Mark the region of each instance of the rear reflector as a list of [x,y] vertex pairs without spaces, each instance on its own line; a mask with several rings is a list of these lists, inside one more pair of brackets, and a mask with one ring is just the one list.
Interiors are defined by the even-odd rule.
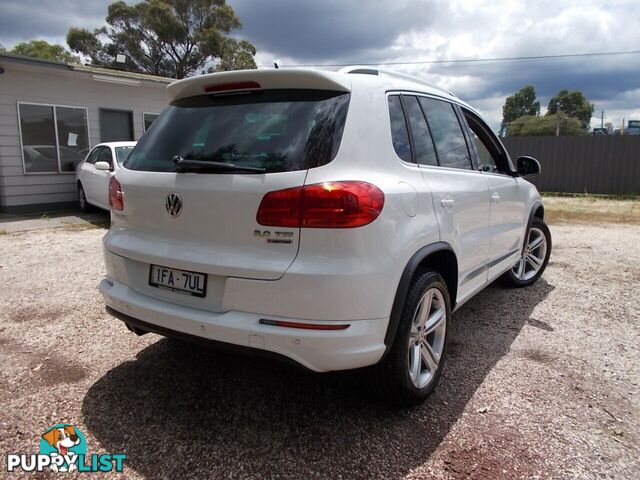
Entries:
[[124,209],[124,198],[122,190],[121,185],[117,179],[113,175],[109,181],[109,206],[114,210],[120,211]]
[[243,81],[239,82],[232,82],[228,83],[216,84],[209,85],[204,88],[205,92],[209,93],[213,93],[229,91],[245,90],[249,90],[260,89],[261,85],[257,82],[253,81]]
[[353,181],[344,181],[340,182],[328,182],[297,187],[267,193],[262,200],[256,218],[259,224],[266,226],[316,228],[353,228],[367,225],[377,218],[381,212],[384,204],[384,193],[377,187],[367,182]]
[[351,324],[338,324],[334,325],[330,324],[316,324],[296,322],[275,320],[264,319],[260,319],[259,324],[274,326],[290,328],[304,329],[309,330],[321,330],[325,331],[330,330],[344,330],[348,328]]

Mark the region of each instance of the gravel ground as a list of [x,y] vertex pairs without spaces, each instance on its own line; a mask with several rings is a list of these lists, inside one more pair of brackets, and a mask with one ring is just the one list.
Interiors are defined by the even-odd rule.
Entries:
[[422,407],[398,412],[371,398],[355,373],[311,374],[280,364],[227,355],[153,335],[138,337],[106,314],[96,286],[104,273],[100,247],[103,229],[61,228],[0,235],[0,456],[12,452],[37,453],[40,435],[56,422],[75,424],[86,436],[90,453],[127,453],[124,478],[490,478],[640,478],[640,250],[640,225],[553,224],[554,247],[550,265],[541,281],[529,289],[511,290],[491,286],[454,315],[451,355],[438,388]]

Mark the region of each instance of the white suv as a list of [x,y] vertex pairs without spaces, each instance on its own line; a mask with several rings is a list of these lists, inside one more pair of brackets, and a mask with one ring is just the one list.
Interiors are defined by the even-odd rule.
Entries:
[[336,72],[301,70],[254,70],[201,75],[168,85],[169,105],[131,153],[109,184],[112,225],[103,242],[107,276],[99,286],[110,312],[136,333],[154,332],[169,336],[199,337],[224,344],[273,353],[319,372],[367,367],[380,393],[395,403],[408,406],[424,399],[436,385],[447,351],[447,330],[453,312],[499,276],[511,286],[534,284],[546,267],[551,249],[550,233],[543,220],[543,207],[537,189],[522,177],[540,171],[537,160],[521,156],[515,169],[504,147],[475,110],[453,95],[420,80],[389,72],[356,67]]

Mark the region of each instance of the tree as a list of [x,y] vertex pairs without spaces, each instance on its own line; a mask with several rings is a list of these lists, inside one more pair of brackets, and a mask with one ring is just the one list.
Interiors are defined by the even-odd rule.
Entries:
[[500,132],[503,134],[510,123],[519,118],[525,116],[537,116],[540,112],[540,104],[536,99],[535,90],[533,86],[527,85],[518,92],[511,96],[507,97],[503,109],[503,115]]
[[16,44],[10,53],[35,58],[60,62],[65,63],[79,63],[79,58],[66,50],[63,46],[56,44],[50,44],[43,40],[33,40]]
[[[67,35],[67,43],[72,50],[90,57],[94,64],[108,66],[176,78],[182,78],[206,69],[215,70],[242,68],[257,68],[253,57],[256,51],[254,46],[246,40],[238,41],[230,37],[230,31],[241,27],[240,21],[225,0],[145,0],[129,7],[123,0],[109,5],[106,20],[108,25],[92,32],[79,28],[71,28]],[[116,64],[115,58],[118,53],[126,54],[126,64]]]
[[559,134],[563,136],[578,135],[583,135],[585,132],[580,121],[577,118],[569,117],[561,113],[542,116],[535,116],[529,115],[520,117],[509,124],[507,134],[510,136],[555,136],[559,126]]
[[256,68],[254,57],[256,53],[256,48],[249,42],[245,40],[237,41],[231,38],[227,38],[223,44],[220,59],[214,67],[209,68],[209,73],[214,72],[248,69],[252,69]]
[[594,111],[594,105],[589,102],[580,91],[570,91],[563,89],[555,96],[551,98],[548,108],[547,115],[551,115],[555,114],[559,111],[570,117],[578,118],[581,123],[582,128],[586,131],[589,129],[591,118]]

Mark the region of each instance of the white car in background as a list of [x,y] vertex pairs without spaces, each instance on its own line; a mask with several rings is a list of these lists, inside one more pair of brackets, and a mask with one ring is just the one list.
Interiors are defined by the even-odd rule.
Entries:
[[83,212],[88,212],[94,206],[105,210],[109,210],[108,191],[111,172],[117,172],[121,165],[138,142],[132,141],[101,143],[95,146],[78,166],[76,170],[76,174],[79,206]]

